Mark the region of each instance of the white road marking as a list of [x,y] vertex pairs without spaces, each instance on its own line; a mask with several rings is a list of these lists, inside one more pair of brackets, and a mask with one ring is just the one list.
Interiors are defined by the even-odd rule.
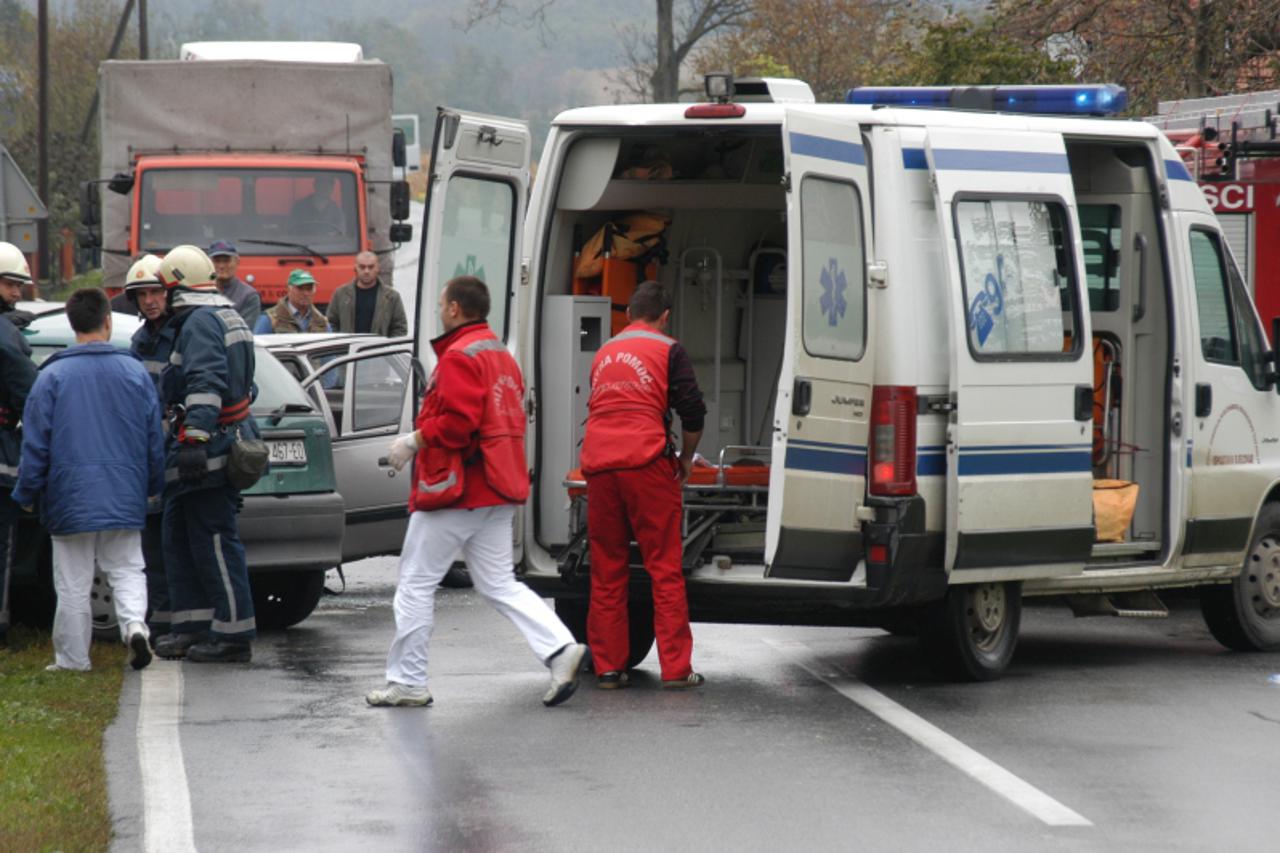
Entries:
[[892,700],[878,691],[846,673],[820,671],[807,659],[811,650],[799,641],[779,641],[764,639],[766,643],[784,654],[796,664],[853,702],[898,730],[974,779],[1046,824],[1052,826],[1093,826],[1092,822]]
[[183,693],[182,670],[180,664],[158,661],[141,672],[142,681],[137,726],[137,741],[143,793],[144,849],[148,853],[184,853],[195,850],[189,791],[180,741],[180,724]]

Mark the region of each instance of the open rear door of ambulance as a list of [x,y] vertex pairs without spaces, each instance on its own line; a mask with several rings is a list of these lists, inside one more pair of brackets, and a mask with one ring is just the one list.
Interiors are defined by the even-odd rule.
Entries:
[[783,126],[787,181],[788,259],[787,331],[775,410],[765,548],[766,571],[770,577],[849,581],[864,554],[858,513],[866,494],[868,418],[871,406],[873,304],[867,288],[867,262],[873,258],[867,162],[860,127],[794,108],[787,111]]
[[437,300],[444,283],[457,276],[474,275],[487,284],[492,302],[488,321],[495,334],[514,348],[514,322],[521,267],[521,241],[530,177],[531,138],[528,126],[522,121],[440,108],[437,115],[418,268],[418,286],[415,316],[415,354],[430,371],[436,359],[428,342],[440,333]]
[[930,129],[925,149],[934,182],[949,283],[951,346],[951,390],[956,401],[948,431],[946,559],[952,582],[1013,580],[1080,571],[1088,559],[1094,538],[1092,519],[1092,363],[1087,302],[1082,302],[1082,260],[1071,177],[1063,139],[1052,133]]

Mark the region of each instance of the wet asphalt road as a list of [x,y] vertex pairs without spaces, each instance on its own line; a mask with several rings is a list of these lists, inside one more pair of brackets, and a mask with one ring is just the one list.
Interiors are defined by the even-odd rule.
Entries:
[[[183,671],[180,737],[189,789],[195,846],[201,850],[855,850],[1274,850],[1280,848],[1280,685],[1269,683],[1280,656],[1227,654],[1208,635],[1195,609],[1183,605],[1167,620],[1074,619],[1064,610],[1036,607],[1025,612],[1019,655],[1004,680],[984,685],[941,684],[923,667],[913,641],[872,630],[695,625],[695,666],[709,677],[706,689],[684,693],[660,692],[652,653],[633,689],[605,693],[589,684],[558,710],[540,706],[547,677],[514,630],[472,591],[441,590],[432,655],[433,708],[369,709],[362,694],[380,683],[392,625],[393,560],[372,560],[348,568],[354,589],[327,600],[302,626],[262,637],[249,667],[156,663]],[[857,678],[1090,821],[1092,826],[1050,827],[853,702],[812,673]],[[118,851],[142,849],[144,821],[136,734],[140,679],[129,674],[118,719],[107,735],[107,756]]]

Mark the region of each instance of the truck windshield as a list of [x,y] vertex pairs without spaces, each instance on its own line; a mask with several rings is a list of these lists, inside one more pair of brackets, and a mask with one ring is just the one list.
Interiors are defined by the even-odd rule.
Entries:
[[[164,252],[177,245],[190,244],[205,247],[217,239],[237,242],[241,255],[278,255],[283,253],[279,243],[302,244],[321,254],[354,254],[360,249],[356,178],[352,172],[302,169],[164,169],[144,170],[141,183],[140,250]],[[275,241],[274,246],[241,242],[249,239]]]

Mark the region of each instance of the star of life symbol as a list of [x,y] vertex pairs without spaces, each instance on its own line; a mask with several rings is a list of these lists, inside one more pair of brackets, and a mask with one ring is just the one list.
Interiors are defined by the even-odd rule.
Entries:
[[467,255],[465,263],[459,263],[455,265],[454,277],[465,276],[473,276],[485,282],[484,266],[478,265],[477,259],[475,255]]
[[848,285],[845,272],[839,268],[837,258],[830,258],[827,265],[822,269],[820,280],[822,291],[820,299],[820,308],[823,314],[827,317],[829,325],[835,327],[844,316],[848,306],[845,295]]

